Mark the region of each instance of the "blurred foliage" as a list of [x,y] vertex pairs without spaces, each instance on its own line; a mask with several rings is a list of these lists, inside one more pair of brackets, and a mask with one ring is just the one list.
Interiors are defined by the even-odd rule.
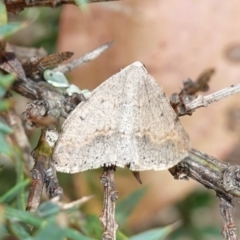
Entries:
[[[220,227],[216,227],[216,222],[213,221],[213,218],[209,218],[209,209],[211,209],[215,206],[216,202],[216,197],[214,193],[208,190],[202,191],[196,191],[187,196],[184,200],[176,204],[175,208],[176,208],[180,216],[180,218],[183,222],[182,226],[174,231],[170,235],[167,239],[172,240],[188,240],[195,239],[193,240],[218,239],[222,238]],[[218,226],[220,226],[220,221]]]
[[[54,9],[48,8],[28,8],[21,12],[17,15],[9,14],[9,25],[11,24],[15,25],[19,22],[24,22],[20,24],[28,25],[22,31],[12,35],[11,37],[8,37],[9,42],[13,44],[22,46],[31,47],[43,47],[48,53],[52,53],[56,52],[56,45],[58,36],[61,8]],[[1,14],[0,19],[1,21]]]
[[[0,113],[7,110],[12,106],[12,102],[8,99],[4,99],[4,97],[8,89],[14,80],[14,76],[12,75],[0,75]],[[9,126],[2,122],[0,122],[0,152],[5,154],[10,157],[12,156],[11,146],[9,144],[6,140],[6,135],[12,133],[12,129]],[[1,28],[0,26],[0,30],[1,32]]]

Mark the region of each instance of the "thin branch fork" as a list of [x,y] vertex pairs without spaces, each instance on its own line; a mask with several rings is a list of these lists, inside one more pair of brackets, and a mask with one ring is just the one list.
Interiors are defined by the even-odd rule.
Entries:
[[82,66],[83,64],[88,62],[92,60],[97,58],[99,56],[106,50],[110,47],[112,46],[113,42],[114,41],[107,43],[97,48],[90,52],[85,54],[79,58],[76,59],[67,64],[60,65],[57,67],[53,69],[53,71],[58,72],[66,73],[71,71],[76,68]]
[[197,98],[189,103],[185,104],[186,110],[187,111],[193,111],[201,107],[206,107],[210,104],[214,102],[216,102],[222,99],[232,95],[240,92],[240,84],[236,84],[238,85],[233,85],[229,87],[223,89],[213,93],[206,96],[199,95]]

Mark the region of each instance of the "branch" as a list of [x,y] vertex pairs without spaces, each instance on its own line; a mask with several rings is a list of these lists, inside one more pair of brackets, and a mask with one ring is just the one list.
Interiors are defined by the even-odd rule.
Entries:
[[31,149],[32,149],[23,127],[21,119],[17,113],[16,114],[15,110],[8,110],[8,111],[3,114],[3,115],[10,126],[14,131],[12,135],[13,135],[14,138],[16,143],[22,151],[24,160],[25,160],[25,165],[28,172],[32,169],[33,165],[33,160],[31,154]]
[[220,193],[217,193],[217,195],[220,201],[220,212],[222,216],[224,225],[223,231],[222,233],[226,240],[238,240],[237,235],[237,231],[236,226],[234,222],[232,214],[234,207],[231,200],[224,195]]
[[23,47],[21,46],[11,45],[11,47],[13,50],[13,51],[19,60],[23,63],[30,59],[34,57],[39,57],[39,58],[43,57],[47,55],[47,53],[45,49],[41,47],[41,48]]
[[[13,90],[25,97],[37,101],[27,106],[26,111],[23,115],[24,120],[28,122],[30,126],[46,126],[49,122],[58,121],[59,117],[63,117],[66,118],[71,111],[83,100],[85,99],[84,95],[82,94],[75,93],[70,96],[64,93],[59,89],[55,88],[51,85],[43,81],[39,82],[35,82],[28,78],[27,78],[22,66],[18,59],[16,57],[10,45],[5,42],[1,42],[0,47],[2,50],[0,54],[0,69],[8,73],[17,75],[16,80],[12,86],[12,90]],[[111,46],[111,43],[107,43],[80,58],[80,65],[97,57],[103,52]],[[74,65],[76,68],[75,59],[74,61]]]
[[188,179],[189,177],[197,181],[206,187],[226,195],[228,198],[236,200],[240,203],[240,176],[239,178],[240,170],[240,166],[236,165],[233,165],[229,163],[222,162],[217,159],[199,151],[195,149],[192,149],[189,154],[190,155],[178,164],[169,170],[173,176],[177,179]]
[[43,186],[46,185],[46,191],[50,198],[57,196],[61,196],[63,192],[62,188],[59,186],[58,181],[56,176],[56,172],[51,161],[52,153],[53,149],[58,138],[58,134],[55,129],[49,130],[43,129],[37,146],[34,150],[32,155],[35,161],[34,167],[31,171],[31,175],[32,179],[30,185],[30,186],[26,210],[35,212],[38,207],[40,203],[41,194],[43,189]]
[[215,190],[220,201],[220,208],[221,214],[223,218],[224,226],[223,234],[226,240],[237,240],[236,235],[236,227],[231,214],[233,207],[231,201],[234,200],[240,202],[240,166],[222,162],[217,159],[207,155],[195,149],[192,149],[188,157],[175,166],[169,170],[175,179],[179,179],[188,180],[189,177],[197,181],[206,187]]
[[85,63],[97,58],[99,56],[106,50],[110,47],[112,46],[113,42],[108,42],[110,43],[107,43],[82,56],[77,59],[74,60],[67,64],[64,64],[59,66],[52,70],[56,72],[58,71],[63,73],[67,73],[67,72],[71,71],[76,68],[79,67]]
[[[16,14],[23,10],[24,8],[35,7],[48,7],[55,8],[60,6],[64,4],[72,4],[76,5],[76,2],[73,0],[5,0],[5,2],[7,9],[8,12],[12,12]],[[89,3],[99,2],[114,1],[119,1],[117,0],[88,0]]]
[[100,217],[99,218],[102,223],[104,230],[102,237],[103,240],[116,240],[116,233],[118,226],[118,225],[115,220],[115,203],[118,198],[118,193],[115,188],[114,179],[114,174],[115,168],[114,166],[112,167],[104,167],[103,169],[103,173],[100,179],[104,187],[104,198],[103,209]]
[[216,102],[227,97],[240,92],[240,84],[236,84],[238,85],[233,85],[227,88],[225,88],[216,92],[213,93],[206,96],[201,96],[203,95],[198,96],[196,99],[189,103],[185,103],[186,111],[193,111],[198,108],[202,107],[206,107],[210,104],[214,102]]

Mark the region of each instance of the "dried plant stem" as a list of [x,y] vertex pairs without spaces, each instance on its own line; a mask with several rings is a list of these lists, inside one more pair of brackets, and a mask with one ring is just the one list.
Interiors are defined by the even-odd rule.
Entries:
[[224,221],[224,226],[223,231],[222,233],[226,240],[238,240],[237,235],[237,231],[236,226],[233,219],[232,213],[234,209],[231,199],[230,199],[223,194],[221,193],[217,193],[217,195],[220,201],[220,212]]
[[30,184],[30,188],[28,198],[26,210],[34,212],[38,207],[40,203],[41,194],[43,189],[43,186],[46,185],[46,191],[50,198],[57,196],[61,196],[63,192],[59,185],[56,177],[55,170],[52,166],[51,160],[53,148],[57,140],[58,135],[55,129],[51,130],[43,129],[37,147],[33,150],[33,155],[35,162],[33,169],[31,171],[31,175],[32,179]]
[[116,233],[118,226],[118,225],[115,220],[115,203],[118,198],[118,193],[115,188],[114,179],[114,175],[115,167],[104,167],[103,169],[103,173],[100,179],[104,187],[104,198],[103,209],[100,218],[99,218],[102,223],[104,230],[102,237],[103,240],[116,240]]
[[228,240],[236,240],[236,228],[231,214],[232,214],[233,207],[231,201],[234,200],[240,202],[240,181],[239,177],[240,171],[240,166],[236,165],[232,165],[228,163],[222,162],[195,149],[192,149],[188,157],[175,166],[169,170],[172,175],[177,179],[181,179],[188,180],[189,177],[197,181],[206,187],[215,190],[220,200],[220,209],[223,219],[224,225],[223,236]]
[[29,189],[29,193],[27,203],[26,210],[31,212],[35,212],[37,209],[40,203],[44,182],[43,177],[41,173],[38,169],[34,168],[31,172],[31,181]]
[[[25,8],[34,7],[50,7],[55,8],[64,4],[74,4],[75,6],[76,2],[73,0],[6,0],[3,2],[5,2],[7,9],[8,12],[18,13],[19,12]],[[119,1],[117,0],[88,0],[89,3],[99,2],[112,1]]]
[[33,57],[39,57],[39,58],[43,57],[47,55],[47,53],[45,49],[41,47],[41,48],[24,47],[20,46],[12,45],[11,46],[15,54],[20,61],[23,62],[27,61]]
[[31,146],[29,142],[22,124],[22,122],[19,115],[17,114],[15,110],[8,110],[4,115],[5,118],[8,123],[14,131],[13,136],[17,144],[22,151],[24,160],[25,160],[25,165],[28,172],[32,169],[33,165],[33,160],[31,154]]
[[189,156],[175,166],[169,170],[176,179],[180,179],[187,180],[189,177],[197,181],[208,188],[209,188],[226,195],[229,198],[240,202],[240,179],[237,177],[240,172],[240,166],[227,163],[221,161],[217,159],[199,151],[195,149],[192,149],[189,154]]
[[79,67],[85,63],[97,58],[97,57],[110,47],[113,43],[114,42],[111,42],[107,43],[82,56],[74,60],[67,64],[64,64],[59,66],[52,70],[54,71],[58,71],[63,73],[67,73],[67,72],[71,71],[76,68]]
[[216,92],[213,93],[206,96],[199,95],[196,99],[189,103],[185,104],[186,110],[187,111],[191,111],[201,107],[206,107],[210,104],[214,102],[216,102],[222,99],[232,95],[240,92],[240,84],[236,84],[238,85],[233,85],[227,88],[225,88]]

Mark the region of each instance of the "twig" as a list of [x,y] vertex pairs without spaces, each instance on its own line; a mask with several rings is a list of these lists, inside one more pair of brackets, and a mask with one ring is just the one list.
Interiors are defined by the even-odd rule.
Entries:
[[231,200],[223,194],[221,193],[217,193],[217,195],[220,201],[220,212],[222,216],[223,220],[224,227],[222,233],[226,240],[238,240],[237,235],[237,231],[236,226],[234,222],[232,214],[234,207]]
[[[23,10],[24,8],[35,7],[48,7],[55,8],[60,6],[64,4],[74,4],[75,6],[76,2],[73,0],[5,0],[5,2],[7,9],[8,12],[12,12],[16,14]],[[89,3],[99,2],[112,1],[119,1],[117,0],[88,0]]]
[[206,96],[199,95],[196,99],[189,103],[185,104],[186,110],[187,111],[192,111],[198,108],[202,107],[206,107],[210,104],[214,102],[216,102],[222,99],[232,95],[240,92],[240,84],[236,84],[238,85],[233,85],[227,88],[225,88],[216,92],[213,93]]
[[30,184],[28,197],[26,209],[27,211],[36,212],[37,209],[40,203],[42,192],[44,184],[44,181],[41,173],[38,169],[34,168],[33,168],[31,172],[31,182]]
[[33,160],[31,154],[31,146],[29,142],[22,124],[22,122],[19,116],[15,111],[16,110],[10,110],[3,114],[3,115],[8,123],[14,131],[13,134],[15,141],[19,147],[22,151],[24,160],[25,160],[25,165],[28,172],[32,169],[33,165]]
[[178,164],[169,170],[173,176],[177,179],[182,179],[187,180],[189,177],[197,181],[206,187],[214,190],[221,193],[225,194],[228,198],[236,200],[240,203],[240,176],[239,178],[240,170],[240,166],[236,165],[232,165],[229,163],[222,162],[217,159],[199,151],[195,149],[192,149],[189,154],[190,155]]
[[221,213],[223,217],[224,225],[224,229],[223,233],[224,237],[228,240],[236,240],[236,238],[227,238],[227,235],[235,233],[236,235],[235,226],[233,220],[231,216],[232,207],[231,202],[233,200],[240,202],[240,166],[222,162],[217,159],[207,155],[195,149],[192,149],[188,157],[175,166],[169,170],[175,179],[181,179],[188,180],[189,177],[197,181],[206,187],[215,190],[220,200]]
[[82,56],[77,59],[74,60],[67,64],[64,64],[57,67],[53,69],[54,72],[58,71],[64,73],[66,73],[74,69],[75,68],[79,67],[85,63],[90,61],[96,58],[106,50],[110,47],[112,46],[113,42],[108,42],[110,43],[107,43]]
[[103,209],[100,218],[99,218],[102,223],[104,230],[102,237],[103,240],[116,240],[116,233],[118,226],[118,225],[115,220],[115,203],[118,198],[118,193],[115,188],[114,179],[114,175],[115,167],[104,167],[103,169],[103,173],[100,179],[104,187],[104,198]]
[[[47,117],[57,120],[61,117],[66,118],[71,111],[85,98],[82,94],[78,94],[76,93],[71,96],[65,95],[60,91],[55,88],[51,85],[45,82],[35,82],[28,78],[26,76],[22,66],[18,59],[16,57],[10,45],[3,41],[0,45],[0,68],[5,72],[16,74],[17,78],[13,85],[12,84],[12,89],[23,96],[40,102],[34,102],[32,107],[37,109],[40,104],[42,108],[41,111],[46,113],[42,115],[40,114],[37,116],[33,114],[33,110],[29,115],[29,108],[26,109],[26,113],[24,113],[24,120],[31,122],[33,116],[38,118],[33,120],[38,122],[45,121]],[[83,61],[90,60],[99,56],[102,52],[110,47],[111,43],[108,43],[94,50],[93,52],[89,53],[91,55],[86,54],[88,57],[79,58],[83,60]]]
[[32,181],[31,181],[26,210],[31,211],[36,211],[36,210],[40,203],[40,199],[44,184],[46,185],[46,191],[50,198],[56,197],[57,196],[61,196],[63,192],[58,183],[55,170],[53,166],[51,161],[52,153],[54,146],[58,138],[58,133],[53,129],[49,130],[43,129],[37,147],[33,150],[33,155],[35,162],[34,166],[31,172]]
[[15,54],[19,60],[23,63],[25,62],[33,57],[39,57],[39,58],[43,57],[47,55],[47,53],[44,48],[39,48],[21,47],[22,46],[11,45],[12,48]]

